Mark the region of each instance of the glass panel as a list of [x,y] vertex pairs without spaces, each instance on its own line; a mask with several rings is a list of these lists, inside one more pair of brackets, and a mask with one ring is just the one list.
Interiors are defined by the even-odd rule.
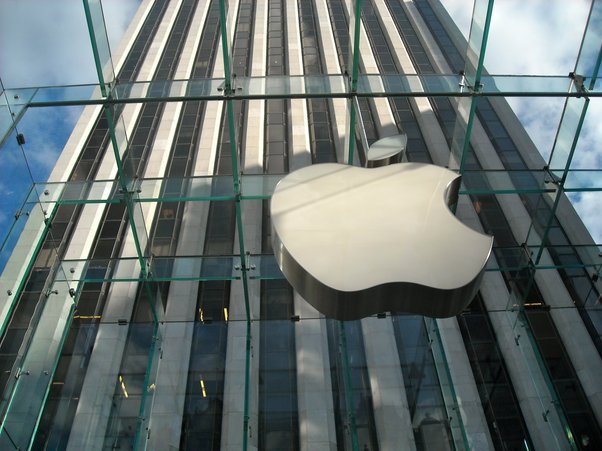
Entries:
[[571,85],[572,81],[569,77],[553,76],[503,75],[482,75],[481,80],[482,88],[480,92],[484,94],[504,93],[505,97],[520,96],[528,94],[533,96],[541,94],[543,96],[564,96],[571,91]]
[[136,190],[137,169],[132,158],[125,158],[129,149],[129,141],[124,120],[121,114],[117,114],[118,110],[114,105],[105,109],[108,123],[112,147],[118,166],[118,176],[120,179],[120,184],[121,188],[131,191]]
[[[214,176],[153,178],[136,180],[136,195],[133,202],[193,201],[226,200],[234,200],[234,194],[232,176]],[[114,180],[106,181],[81,181],[37,183],[34,190],[28,195],[23,207],[29,209],[38,202],[45,208],[49,208],[53,203],[68,204],[101,203],[120,203],[123,196],[117,188],[117,184]],[[276,185],[285,174],[273,175],[242,175],[241,180],[242,199],[266,199],[270,198]]]
[[35,88],[32,92],[29,102],[29,106],[34,106],[38,107],[58,105],[72,105],[95,104],[102,103],[105,99],[102,94],[99,84],[82,84],[80,85],[52,86]]
[[[167,257],[153,257],[152,262],[152,280],[157,281],[182,280],[231,280],[240,278],[240,270],[236,268],[241,258],[234,256],[189,256]],[[58,277],[66,277],[61,280],[93,282],[120,281],[139,281],[141,276],[135,272],[137,257],[124,257],[116,259],[70,260],[64,260],[61,264],[63,271]],[[112,267],[121,268],[121,270],[111,273],[106,270]],[[134,269],[134,273],[128,274],[123,265]],[[250,261],[255,262],[257,257],[252,256]],[[265,265],[271,269],[273,265]],[[85,268],[81,272],[78,268]],[[262,256],[267,260],[267,256]]]
[[135,323],[130,325],[128,336],[115,384],[115,390],[107,429],[105,435],[105,446],[114,448],[143,449],[147,438],[148,430],[149,411],[154,396],[156,373],[160,352],[158,352],[161,341],[161,337],[158,325],[151,323]]
[[337,442],[344,445],[344,449],[359,449],[359,444],[366,445],[367,449],[376,448],[377,442],[372,400],[372,395],[362,336],[361,321],[355,321],[345,322],[328,320],[328,342],[330,359],[331,379],[333,394],[333,404],[335,412],[336,436]]
[[451,376],[442,339],[438,327],[436,319],[424,317],[424,321],[426,329],[431,345],[432,357],[439,381],[439,386],[445,402],[445,408],[447,409],[448,423],[455,444],[457,449],[469,449],[468,441],[464,425],[462,421],[458,402]]
[[258,414],[259,428],[259,449],[274,450],[284,449],[295,450],[299,449],[299,437],[297,391],[297,364],[295,352],[295,323],[290,320],[294,313],[293,290],[285,280],[279,281],[266,281],[261,284],[259,380],[259,410]]
[[457,171],[462,174],[464,169],[466,160],[470,149],[470,138],[472,130],[477,98],[462,98],[458,99],[456,120],[454,127],[451,149],[449,168]]
[[[476,195],[499,194],[526,193],[552,193],[556,191],[557,187],[550,183],[550,178],[547,171],[541,170],[526,171],[516,170],[465,170],[463,174],[463,182],[458,195]],[[478,206],[475,205],[478,213]]]
[[[132,200],[136,202],[191,201],[205,201],[234,200],[234,194],[231,176],[175,177],[140,179],[136,181],[137,196]],[[463,175],[464,184],[460,188],[459,195],[478,195],[524,193],[539,194],[556,192],[558,186],[551,182],[549,172],[543,169],[531,170],[480,170],[466,169]],[[37,202],[46,210],[50,209],[52,204],[119,203],[123,197],[113,180],[81,181],[36,183],[35,188],[31,190],[20,210],[29,212]],[[266,174],[264,175],[241,175],[241,200],[269,199],[279,181],[286,174]],[[577,169],[568,171],[565,192],[602,191],[602,170],[588,170]]]
[[[150,251],[147,246],[148,242],[148,234],[146,226],[146,217],[148,214],[148,208],[142,208],[143,204],[136,202],[136,198],[137,194],[134,193],[131,199],[128,200],[128,219],[129,219],[136,248],[136,253],[140,259],[150,257]],[[150,269],[148,260],[147,262],[146,272]],[[148,204],[143,206],[148,207]],[[126,257],[130,255],[125,254]]]
[[576,169],[567,171],[564,187],[565,191],[569,192],[573,191],[577,192],[582,191],[602,191],[602,170],[598,169],[594,170],[580,169]]
[[[47,217],[38,205],[28,204],[25,209],[21,210],[22,214],[17,215],[8,232],[2,245],[0,256],[0,264],[2,268],[2,273],[0,277],[0,283],[3,288],[0,292],[0,330],[4,331],[11,314],[12,309],[19,296],[27,279],[27,272],[33,263],[32,259],[37,249],[32,248],[32,244],[37,243],[36,248],[40,246],[44,231]],[[50,247],[49,252],[54,251]]]
[[598,1],[592,1],[592,4],[587,26],[585,30],[577,63],[575,73],[585,77],[586,81],[585,85],[588,90],[593,89],[598,78],[602,56],[602,48],[599,43],[602,42],[602,3]]
[[[124,122],[122,116],[116,117],[113,111],[114,107],[105,109],[110,134],[112,149],[116,160],[120,191],[122,191],[123,199],[126,205],[127,214],[130,225],[136,255],[140,260],[140,264],[144,273],[147,273],[149,269],[148,264],[144,259],[150,254],[147,248],[148,238],[145,216],[140,203],[136,202],[137,192],[137,177],[136,168],[133,162],[134,158],[127,158],[125,167],[123,164],[123,157],[127,151],[128,147],[128,140]],[[129,256],[126,250],[124,253],[126,257]]]
[[[144,375],[143,388],[141,396],[136,433],[136,437],[134,449],[145,450],[150,426],[150,419],[156,388],[157,373],[161,357],[161,346],[164,327],[164,315],[162,315],[159,322],[154,324],[153,336],[149,345],[146,370]],[[158,292],[156,299],[160,300],[160,292]]]
[[564,179],[565,176],[564,171],[569,168],[585,116],[589,100],[583,97],[581,98],[567,98],[565,106],[552,151],[549,163],[550,172],[559,179]]
[[493,0],[475,0],[467,48],[465,74],[469,84],[472,88],[478,91],[480,89],[478,85],[480,82],[488,36],[493,5]]
[[[187,80],[166,80],[129,82],[123,81],[114,87],[112,99],[103,99],[98,84],[44,87],[32,89],[7,90],[7,94],[17,92],[29,99],[29,107],[38,107],[58,105],[72,105],[134,103],[145,101],[224,100],[224,79],[193,79]],[[295,97],[301,98],[322,97],[346,97],[348,92],[347,81],[344,75],[323,75],[251,77],[237,76],[235,98],[240,99],[253,99]],[[379,95],[393,96],[406,95],[418,97],[441,96],[466,97],[475,95],[460,85],[462,78],[456,74],[381,74],[358,74],[357,92],[358,96]],[[571,88],[573,81],[565,76],[529,75],[482,75],[480,95],[515,97],[525,96],[578,97],[581,93]],[[599,78],[587,93],[591,97],[602,96]]]
[[[221,440],[222,408],[224,396],[224,381],[226,374],[226,353],[228,333],[228,322],[215,319],[211,321],[204,321],[200,319],[194,323],[194,328],[187,377],[188,381],[186,387],[180,449],[185,450],[196,450],[202,448],[212,450],[218,449]],[[223,310],[228,304],[223,305],[220,299],[209,299],[208,304],[219,304],[215,310]],[[207,306],[207,300],[199,304]]]
[[29,328],[28,337],[24,341],[15,364],[15,379],[12,386],[8,388],[10,394],[5,399],[6,412],[1,433],[9,435],[12,441],[17,444],[19,448],[28,449],[37,423],[39,414],[43,408],[49,388],[72,317],[75,305],[74,298],[67,282],[55,281],[46,293],[47,302],[42,306],[38,306],[36,315],[32,318]]
[[232,178],[228,176],[215,176],[213,177],[188,177],[184,178],[174,177],[167,179],[149,179],[141,180],[139,184],[139,198],[141,202],[159,200],[163,201],[176,200],[232,200],[234,197]]
[[9,139],[12,131],[23,115],[26,111],[27,105],[36,91],[36,88],[28,89],[12,89],[4,90],[4,86],[0,86],[3,90],[0,94],[0,147],[2,147],[6,139]]
[[36,183],[35,188],[28,197],[25,205],[30,206],[40,203],[44,209],[51,208],[53,203],[68,204],[105,203],[117,203],[121,202],[122,195],[120,194],[115,181],[82,181],[56,182]]
[[[0,193],[2,200],[2,215],[0,215],[0,243],[6,240],[9,230],[10,232],[11,222],[9,218],[14,217],[16,222],[21,215],[26,217],[33,206],[24,206],[23,204],[32,189],[33,180],[34,182],[30,158],[26,153],[25,134],[22,129],[18,131],[22,133],[20,137],[14,132],[7,135],[7,139],[0,148],[0,167],[4,168],[2,178],[0,182]],[[18,139],[24,139],[20,143]]]
[[[550,402],[550,397],[554,398],[554,391],[553,386],[545,368],[542,357],[538,350],[533,333],[530,327],[525,327],[526,321],[524,313],[519,306],[511,310],[507,310],[507,317],[514,330],[515,341],[520,348],[521,353],[526,363],[529,370],[529,377],[535,381],[533,385],[542,410],[546,415],[546,421],[549,425],[548,432],[554,436],[558,442],[565,444],[567,439],[560,435],[564,431],[567,424],[562,422],[562,413],[560,407],[553,402]],[[511,294],[509,304],[518,305],[521,303],[514,294]],[[550,407],[561,411],[550,414]],[[544,384],[539,383],[540,379],[544,381]]]
[[[20,235],[27,223],[27,218],[35,214],[36,210],[40,210],[38,218],[43,224],[44,216],[39,208],[35,203],[26,202],[20,207],[15,204],[15,211],[13,221],[6,217],[1,221],[2,225],[1,233],[0,237],[1,241],[0,250],[0,273],[2,272],[6,263],[10,257]],[[34,192],[34,188],[32,186],[28,197],[32,196]],[[11,206],[7,205],[6,207],[8,211],[12,210]],[[38,197],[36,195],[32,197]]]
[[355,84],[359,74],[360,48],[361,16],[361,8],[362,0],[355,0],[348,9],[349,13],[348,23],[349,29],[349,53],[347,61],[347,70],[351,69],[350,74],[351,90],[355,92]]
[[[101,0],[84,0],[84,7],[86,14],[86,18],[94,55],[96,67],[100,83],[107,85],[112,83],[115,78],[110,49],[109,42],[105,25],[104,16]],[[106,96],[108,92],[102,93]]]
[[[564,255],[578,251],[580,260],[547,260],[536,265],[525,258],[527,254],[534,254],[541,249],[539,245],[523,246],[502,246],[494,245],[493,251],[497,258],[488,260],[485,271],[516,271],[529,267],[537,269],[567,269],[590,268],[596,272],[602,264],[599,245],[557,245],[549,244],[544,247],[552,255]],[[182,280],[232,280],[241,278],[239,267],[239,255],[223,256],[200,256],[162,256],[152,258],[152,278],[157,281]],[[137,261],[136,257],[124,257],[117,259],[63,260],[61,264],[63,272],[57,276],[59,280],[94,282],[111,281],[141,281],[140,276],[120,272],[107,275],[105,269],[129,262],[130,265]],[[250,269],[248,274],[250,279],[281,279],[283,276],[273,255],[249,254]]]

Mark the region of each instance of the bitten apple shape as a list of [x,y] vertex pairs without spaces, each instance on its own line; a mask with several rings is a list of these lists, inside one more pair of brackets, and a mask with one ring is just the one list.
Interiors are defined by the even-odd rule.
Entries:
[[450,317],[459,314],[476,294],[494,240],[463,225],[447,207],[456,202],[460,181],[459,174],[434,165],[411,163],[403,163],[370,169],[330,163],[309,166],[288,174],[278,184],[271,199],[272,238],[275,257],[286,278],[300,295],[327,317],[342,320],[352,320],[387,311],[405,312],[435,317]]

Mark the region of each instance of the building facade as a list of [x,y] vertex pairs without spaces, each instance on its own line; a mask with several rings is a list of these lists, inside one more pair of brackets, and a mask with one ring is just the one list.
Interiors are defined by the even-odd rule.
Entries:
[[[457,74],[466,69],[466,42],[437,0],[363,0],[360,6],[346,0],[229,0],[226,8],[215,0],[143,0],[111,63],[116,77],[110,102],[87,105],[38,200],[43,210],[33,210],[3,274],[1,360],[3,397],[0,441],[3,449],[84,449],[437,450],[501,450],[602,449],[602,351],[597,248],[570,204],[560,182],[544,161],[502,96],[417,95],[430,89],[424,81],[432,74]],[[332,161],[364,165],[366,148],[378,139],[400,133],[408,134],[406,160],[459,168],[464,180],[455,214],[468,226],[494,236],[494,247],[480,292],[465,311],[453,319],[433,319],[391,311],[357,321],[341,322],[324,318],[291,288],[273,262],[268,196],[281,175],[308,165]],[[398,74],[426,76],[409,94],[339,96],[340,74],[352,74],[350,32],[356,12],[361,13],[357,42],[359,74],[381,75],[382,84]],[[469,142],[457,160],[451,151],[465,100],[476,104]],[[324,88],[316,95],[270,95],[269,80],[302,80],[308,93],[312,82]],[[206,99],[194,94],[194,82],[221,80],[228,99]],[[262,94],[238,100],[235,93],[253,78],[267,84]],[[222,37],[232,44],[225,65]],[[155,82],[186,79],[189,85]],[[351,109],[355,132],[349,136]]]

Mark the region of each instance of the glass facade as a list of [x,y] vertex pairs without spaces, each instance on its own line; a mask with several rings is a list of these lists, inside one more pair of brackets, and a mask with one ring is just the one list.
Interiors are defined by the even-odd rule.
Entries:
[[[483,70],[494,0],[475,0],[468,44],[437,0],[357,0],[142,0],[120,50],[110,49],[101,1],[84,0],[84,12],[99,82],[93,85],[1,89],[0,114],[2,149],[8,155],[28,147],[18,123],[29,111],[83,104],[84,111],[48,180],[32,180],[1,247],[0,306],[0,444],[3,449],[196,449],[463,450],[602,449],[601,355],[600,252],[568,201],[567,193],[598,192],[597,167],[576,171],[577,143],[590,101],[600,96],[598,77],[601,56],[602,2],[593,0],[575,70],[569,77],[492,75]],[[467,225],[494,236],[494,247],[479,294],[456,318],[434,319],[390,311],[349,323],[324,318],[293,290],[276,265],[272,250],[269,200],[277,181],[290,171],[312,164],[335,162],[363,165],[371,143],[401,132],[409,137],[404,161],[445,165],[463,176],[455,215]],[[545,162],[530,141],[503,97],[532,95],[566,98],[550,160]],[[15,173],[34,163],[24,151]]]

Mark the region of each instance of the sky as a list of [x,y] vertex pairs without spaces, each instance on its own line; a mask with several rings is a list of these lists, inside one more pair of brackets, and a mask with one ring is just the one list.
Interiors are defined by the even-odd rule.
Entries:
[[[5,88],[95,83],[97,79],[84,12],[81,0],[0,0],[0,77]],[[46,180],[75,123],[82,111],[82,107],[30,108],[17,126],[17,130],[25,136],[26,142],[21,150],[12,135],[0,150],[0,166],[2,173],[0,184],[0,242],[4,241],[13,226],[20,227],[25,220],[15,221],[15,213],[23,203],[33,180],[40,181]],[[138,6],[141,0],[102,0],[111,48],[116,47]],[[7,246],[0,256],[0,271],[9,252],[12,246]],[[10,232],[13,243],[16,232]]]
[[[6,88],[16,87],[94,83],[96,76],[81,0],[0,0],[0,76]],[[573,69],[589,7],[589,0],[572,0],[570,9],[565,0],[495,0],[485,66],[490,73],[566,75]],[[24,149],[30,168],[26,168],[22,151],[11,138],[0,151],[0,168],[14,168],[10,172],[4,171],[0,181],[0,199],[7,207],[0,209],[0,243],[14,221],[14,214],[26,196],[25,182],[45,180],[81,111],[79,107],[30,109],[17,128],[27,137]],[[549,157],[564,101],[560,99],[513,98],[509,101],[545,159]],[[573,165],[577,168],[602,168],[602,152],[597,143],[602,142],[602,99],[592,99]],[[115,48],[141,0],[102,0],[111,47]],[[602,205],[602,193],[590,192],[571,196],[574,204],[598,243],[602,243],[602,229],[598,205]],[[464,33],[468,34],[472,12],[469,0],[443,0],[444,4]]]
[[[570,4],[564,0],[495,0],[486,52],[485,66],[490,74],[557,75],[565,76],[574,69],[591,2],[587,0],[571,0]],[[542,155],[548,161],[565,101],[557,98],[508,98],[509,102]],[[592,97],[580,136],[571,169],[602,169],[602,99]],[[569,195],[573,204],[597,243],[602,243],[602,229],[601,218],[602,192],[585,192]],[[441,0],[444,5],[463,33],[468,36],[472,12],[465,0]]]

